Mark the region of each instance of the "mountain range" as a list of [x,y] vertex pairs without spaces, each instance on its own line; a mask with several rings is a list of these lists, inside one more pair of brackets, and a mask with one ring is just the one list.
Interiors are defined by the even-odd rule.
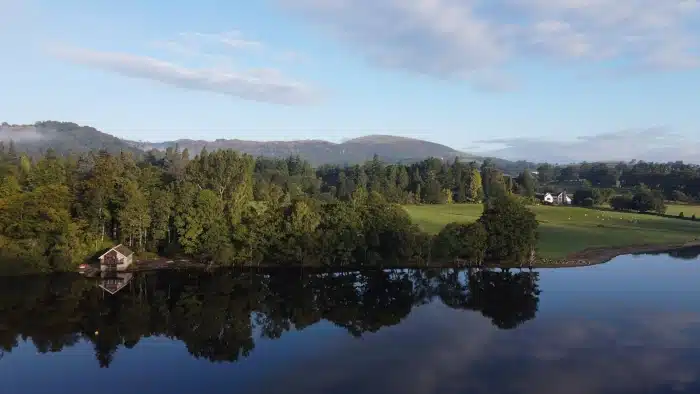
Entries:
[[385,135],[371,135],[337,143],[321,140],[260,141],[253,141],[234,139],[218,139],[214,141],[196,140],[185,139],[158,143],[138,142],[129,142],[133,146],[145,151],[153,149],[161,150],[177,146],[181,149],[188,149],[190,153],[198,154],[205,146],[207,150],[231,149],[256,156],[279,157],[287,157],[291,155],[298,155],[315,165],[326,164],[352,164],[359,163],[372,159],[375,154],[387,162],[402,162],[420,160],[429,157],[435,157],[445,159],[452,159],[456,157],[467,158],[472,156],[444,145],[417,139]]
[[423,140],[385,135],[373,135],[353,139],[340,143],[336,143],[320,140],[264,141],[251,141],[235,139],[219,139],[212,141],[185,139],[162,142],[141,142],[124,140],[102,132],[92,127],[66,122],[45,121],[29,125],[11,125],[4,122],[0,127],[0,141],[7,143],[12,140],[17,150],[32,154],[43,152],[50,148],[61,154],[102,149],[115,153],[126,151],[139,154],[155,149],[161,151],[177,146],[182,150],[187,149],[193,155],[198,154],[205,146],[207,150],[231,149],[257,156],[284,157],[291,155],[298,155],[315,165],[326,164],[354,164],[370,160],[376,154],[385,162],[409,162],[434,157],[450,160],[456,157],[471,159],[476,157],[447,146]]
[[[219,139],[212,141],[184,139],[164,142],[146,142],[125,140],[102,132],[92,127],[67,122],[45,121],[29,125],[11,125],[7,123],[0,124],[0,143],[8,145],[11,140],[17,151],[38,155],[52,148],[57,154],[80,153],[97,150],[104,150],[116,154],[123,151],[132,153],[138,156],[152,150],[164,151],[170,147],[177,147],[181,150],[187,149],[191,155],[197,154],[205,147],[210,151],[221,149],[231,149],[257,156],[276,157],[280,158],[292,155],[298,155],[315,166],[326,164],[352,165],[359,164],[372,159],[376,153],[386,163],[410,163],[432,157],[450,161],[456,158],[481,163],[485,157],[468,154],[444,145],[417,139],[386,135],[371,135],[353,139],[340,143],[336,143],[320,140],[274,141],[251,141],[235,139]],[[496,167],[511,175],[516,175],[527,168],[534,169],[536,164],[525,161],[511,161],[490,157]]]

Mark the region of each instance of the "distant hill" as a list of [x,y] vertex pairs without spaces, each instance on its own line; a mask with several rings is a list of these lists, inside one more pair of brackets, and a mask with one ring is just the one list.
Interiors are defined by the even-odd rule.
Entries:
[[50,148],[60,154],[88,152],[88,151],[104,149],[112,153],[117,153],[124,151],[140,154],[142,151],[125,141],[111,135],[103,133],[92,127],[78,125],[74,123],[66,122],[45,121],[36,123],[32,125],[12,125],[5,123],[0,124],[0,141],[7,144],[12,141],[18,151],[33,154],[43,153]]
[[[321,140],[274,141],[250,141],[234,139],[220,139],[212,141],[184,139],[157,143],[123,140],[88,126],[83,126],[68,122],[45,121],[29,125],[12,125],[5,123],[0,124],[0,142],[7,144],[12,141],[18,151],[39,154],[51,148],[59,154],[78,153],[103,149],[113,153],[124,151],[139,155],[154,149],[161,151],[178,145],[181,150],[188,149],[192,155],[198,154],[204,147],[211,151],[221,149],[231,149],[257,156],[276,157],[287,157],[291,155],[298,155],[315,165],[328,164],[356,164],[371,160],[376,153],[385,162],[406,164],[423,160],[430,157],[452,160],[457,157],[481,162],[483,158],[467,154],[444,145],[417,139],[386,135],[371,135],[352,139],[338,144]],[[516,174],[526,168],[535,168],[533,163],[494,159],[495,165],[510,174]]]
[[229,140],[219,139],[214,141],[192,140],[187,139],[157,143],[132,143],[143,150],[157,149],[161,150],[178,145],[180,149],[187,149],[194,154],[199,153],[204,146],[208,150],[231,149],[257,156],[284,157],[291,155],[298,155],[315,165],[324,164],[349,164],[360,163],[371,159],[376,153],[383,161],[390,162],[421,160],[428,157],[436,157],[446,159],[452,159],[456,157],[472,157],[467,154],[443,145],[422,140],[402,137],[383,135],[372,135],[349,140],[339,144],[321,140],[271,141],[250,141],[233,139]]

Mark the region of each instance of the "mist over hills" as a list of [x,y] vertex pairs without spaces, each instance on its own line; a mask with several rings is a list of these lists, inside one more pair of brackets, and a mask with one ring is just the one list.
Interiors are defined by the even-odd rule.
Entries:
[[8,145],[11,140],[18,152],[25,152],[31,155],[45,152],[50,148],[60,154],[78,153],[101,149],[116,154],[122,151],[137,153],[142,153],[139,149],[129,143],[114,136],[101,132],[93,127],[83,126],[68,122],[44,121],[29,125],[11,125],[7,123],[0,124],[0,142]]

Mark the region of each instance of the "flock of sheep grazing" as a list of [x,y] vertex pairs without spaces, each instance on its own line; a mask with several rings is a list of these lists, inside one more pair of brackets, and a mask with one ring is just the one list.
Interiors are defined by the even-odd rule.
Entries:
[[[609,220],[613,220],[616,218],[611,215],[608,215],[603,213],[602,215],[597,215],[596,218],[602,221]],[[619,220],[624,220],[630,223],[637,223],[639,222],[638,218],[634,217],[635,218],[629,218],[619,217]],[[568,220],[572,220],[572,216],[568,217]],[[588,213],[587,213],[583,216],[588,217]]]

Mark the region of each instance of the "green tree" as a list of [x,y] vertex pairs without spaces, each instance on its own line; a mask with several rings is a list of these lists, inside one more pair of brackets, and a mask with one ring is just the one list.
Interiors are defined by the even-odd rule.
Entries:
[[536,247],[538,223],[534,213],[517,200],[511,197],[500,197],[492,200],[491,204],[486,208],[479,221],[484,227],[488,235],[485,259],[489,261],[516,262],[524,262],[533,255]]
[[433,249],[432,256],[437,258],[460,259],[473,263],[480,264],[484,258],[488,235],[482,223],[476,222],[471,224],[455,223],[449,223],[436,235],[433,241]]
[[518,183],[521,187],[521,194],[526,197],[531,198],[535,198],[535,192],[536,186],[535,181],[530,171],[527,170],[522,172],[519,176],[517,180]]
[[122,234],[122,238],[126,239],[131,247],[137,247],[142,251],[144,248],[148,230],[151,224],[151,220],[150,209],[147,197],[135,182],[128,181],[124,184],[123,191],[123,206],[118,212],[117,216]]
[[476,203],[482,201],[484,196],[481,174],[478,169],[474,168],[471,173],[467,190],[467,197],[468,201]]

